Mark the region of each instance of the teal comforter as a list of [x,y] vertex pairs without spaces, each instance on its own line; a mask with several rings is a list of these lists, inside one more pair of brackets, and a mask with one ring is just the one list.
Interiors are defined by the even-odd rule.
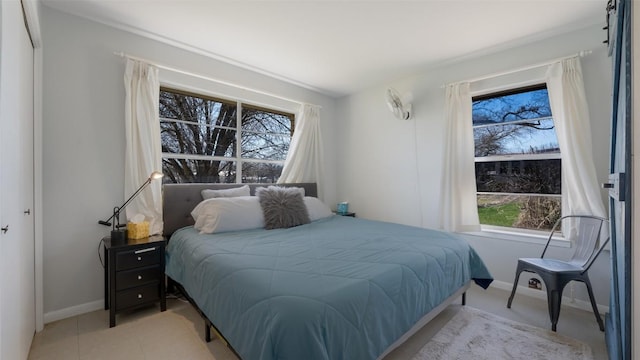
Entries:
[[166,274],[182,285],[204,313],[215,325],[244,360],[375,359],[422,317],[471,279],[486,288],[493,279],[475,251],[463,240],[454,234],[401,225],[340,216],[333,216],[309,224],[287,229],[265,230],[261,229],[208,235],[201,235],[191,227],[180,229],[172,236],[167,248]]

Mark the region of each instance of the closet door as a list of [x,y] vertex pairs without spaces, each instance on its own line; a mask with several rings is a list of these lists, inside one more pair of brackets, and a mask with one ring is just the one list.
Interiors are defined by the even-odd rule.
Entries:
[[25,24],[20,0],[1,0],[0,5],[1,16],[0,59],[0,226],[4,229],[0,233],[0,359],[26,359],[35,330],[34,233],[33,202],[33,48]]

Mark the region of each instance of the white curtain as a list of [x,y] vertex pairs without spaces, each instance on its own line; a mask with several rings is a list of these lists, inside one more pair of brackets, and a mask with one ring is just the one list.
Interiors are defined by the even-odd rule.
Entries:
[[480,229],[477,207],[475,176],[475,150],[472,126],[472,101],[469,89],[469,83],[459,83],[446,86],[445,113],[446,125],[444,163],[441,181],[442,196],[441,201],[440,227],[447,231],[476,231]]
[[[160,86],[157,68],[148,64],[133,60],[127,59],[124,79],[126,92],[125,117],[126,146],[125,153],[125,184],[124,189],[125,199],[132,195],[149,177],[153,171],[162,171],[162,152],[160,136],[159,111],[159,92]],[[158,234],[162,232],[163,225],[162,218],[162,205],[161,180],[153,180],[126,208],[126,216],[128,220],[136,214],[143,214],[150,225],[150,234]]]
[[287,155],[282,173],[278,181],[280,183],[305,182],[316,182],[318,190],[318,197],[322,199],[322,191],[321,182],[323,178],[324,171],[323,166],[323,151],[320,118],[320,107],[308,104],[303,104],[296,118],[294,132]]
[[[563,215],[592,215],[608,217],[600,194],[592,152],[592,141],[588,108],[579,58],[575,57],[558,62],[549,66],[546,77],[548,93],[558,141],[562,158],[562,176],[563,184],[562,211]],[[563,232],[571,238],[575,231],[575,224],[563,224]]]

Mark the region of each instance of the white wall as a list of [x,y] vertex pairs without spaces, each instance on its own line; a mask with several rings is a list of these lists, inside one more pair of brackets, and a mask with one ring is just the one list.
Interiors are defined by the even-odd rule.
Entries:
[[[593,137],[593,149],[599,182],[606,182],[608,170],[609,122],[611,80],[609,59],[602,43],[605,33],[597,26],[497,52],[485,54],[433,68],[426,68],[412,76],[365,90],[340,100],[338,106],[342,121],[338,122],[339,148],[342,159],[338,164],[338,200],[350,202],[350,210],[355,211],[359,217],[397,222],[412,225],[437,228],[439,222],[440,182],[444,144],[444,89],[442,85],[527,66],[578,53],[583,50],[593,50],[592,54],[581,59],[590,109]],[[543,246],[494,238],[468,237],[471,243],[485,260],[496,280],[512,284],[518,257],[538,257]],[[388,86],[393,86],[401,92],[413,92],[413,119],[409,121],[396,121],[386,107],[383,94]],[[598,304],[608,305],[609,285],[609,252],[600,257],[590,272]],[[575,285],[575,296],[587,300],[583,285]],[[554,248],[553,252],[563,256],[568,249]],[[521,284],[530,276],[524,275]]]
[[[98,258],[99,239],[108,234],[109,228],[97,224],[98,220],[108,217],[112,208],[123,202],[124,152],[124,60],[112,53],[123,52],[187,71],[227,81],[254,89],[258,89],[285,97],[322,106],[321,115],[325,140],[327,180],[324,187],[325,200],[329,203],[335,203],[335,164],[337,152],[332,144],[335,118],[335,100],[321,94],[149,39],[54,10],[45,6],[42,10],[44,51],[43,156],[43,228],[44,304],[45,322],[103,307],[103,271]],[[222,96],[227,94],[252,100],[264,105],[273,104],[281,108],[293,106],[291,104],[182,75],[161,71],[162,79],[178,86],[205,91]]]

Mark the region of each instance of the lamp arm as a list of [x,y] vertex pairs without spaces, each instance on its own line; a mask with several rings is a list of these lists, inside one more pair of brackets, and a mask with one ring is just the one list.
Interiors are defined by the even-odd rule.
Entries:
[[148,185],[149,185],[152,180],[153,179],[149,178],[138,188],[139,189],[127,199],[124,204],[119,207],[120,210],[118,211],[122,211],[131,201],[133,199]]
[[106,220],[107,221],[100,220],[98,223],[102,225],[109,226],[111,226],[111,220],[113,220],[117,215],[118,217],[120,213],[131,201],[134,198],[153,180],[150,176],[125,202],[125,203],[120,206],[117,211],[114,211],[113,215]]

